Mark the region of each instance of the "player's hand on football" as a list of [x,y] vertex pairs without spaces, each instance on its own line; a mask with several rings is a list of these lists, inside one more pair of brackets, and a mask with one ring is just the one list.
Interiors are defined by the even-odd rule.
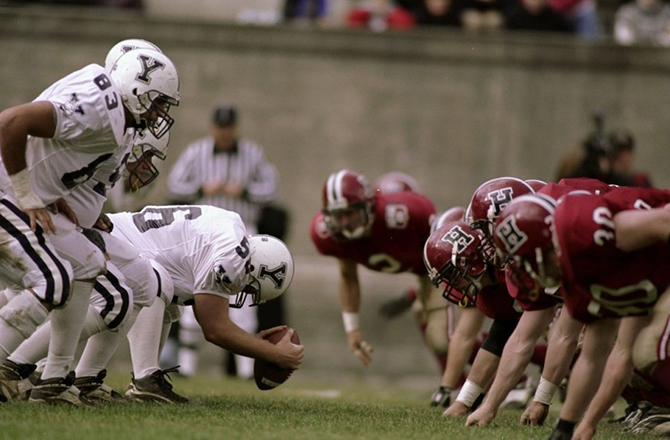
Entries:
[[276,364],[283,368],[294,370],[297,370],[302,362],[304,357],[304,346],[295,344],[290,341],[294,333],[294,329],[289,329],[286,334],[275,346],[280,350],[281,355]]
[[495,417],[496,413],[489,406],[484,403],[467,418],[466,422],[466,426],[485,426],[489,424]]
[[266,329],[259,332],[256,336],[257,338],[262,339],[267,339],[268,336],[272,334],[280,331],[288,327],[285,325],[279,325],[281,326],[276,326],[269,329]]
[[60,213],[64,215],[73,223],[77,226],[80,226],[78,219],[75,213],[69,205],[64,199],[60,198],[48,206],[48,209],[54,214],[58,214]]
[[455,401],[443,412],[442,417],[463,417],[467,415],[469,411],[469,409],[466,405],[459,401]]
[[354,330],[347,333],[348,343],[350,351],[357,357],[360,359],[364,366],[369,365],[372,360],[372,355],[374,351],[373,347],[369,343],[363,339],[361,334],[359,330]]
[[521,416],[520,421],[521,425],[539,426],[543,426],[549,412],[549,405],[546,405],[537,401],[532,401]]

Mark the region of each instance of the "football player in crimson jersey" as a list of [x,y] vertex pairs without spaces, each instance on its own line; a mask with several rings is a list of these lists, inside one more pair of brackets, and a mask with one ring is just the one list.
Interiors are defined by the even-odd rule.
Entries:
[[409,272],[417,275],[419,279],[418,297],[422,308],[420,312],[420,323],[425,330],[425,342],[437,357],[445,358],[448,349],[447,304],[431,286],[422,261],[422,247],[429,234],[431,223],[434,219],[435,209],[431,201],[418,193],[405,191],[389,194],[374,194],[364,175],[348,170],[341,170],[330,175],[323,188],[323,210],[313,218],[310,232],[312,241],[320,254],[337,258],[340,271],[339,293],[349,349],[366,366],[372,361],[372,345],[363,339],[358,320],[361,292],[358,276],[359,264],[376,272],[395,273]]
[[[514,305],[515,301],[506,291],[504,271],[494,267],[484,259],[484,238],[482,232],[472,228],[463,221],[448,222],[431,234],[424,247],[424,261],[431,281],[437,286],[444,286],[443,296],[448,300],[463,307],[473,304],[484,315],[494,320],[488,335],[477,354],[467,379],[456,399],[444,412],[443,416],[464,416],[476,403],[480,396],[490,385],[495,374],[502,349],[515,327],[522,311]],[[467,358],[471,353],[467,351],[459,354]]]
[[[590,439],[594,435],[596,425],[630,378],[634,360],[643,373],[647,373],[651,382],[668,389],[667,376],[663,371],[666,348],[662,338],[667,322],[668,308],[666,292],[670,279],[664,258],[658,258],[666,252],[669,226],[667,203],[670,199],[666,191],[631,188],[615,188],[603,196],[579,194],[566,196],[557,206],[553,216],[552,236],[543,240],[552,244],[539,247],[534,253],[520,256],[525,269],[543,286],[556,285],[559,280],[563,287],[565,302],[572,316],[587,323],[581,355],[574,368],[566,402],[561,411],[561,419],[551,438],[571,438],[575,423],[584,416],[573,438]],[[538,239],[540,231],[519,226],[516,230],[519,243]],[[645,327],[650,318],[643,315],[652,312],[652,324]],[[616,337],[616,345],[608,360],[607,358]],[[586,414],[584,410],[598,390]],[[622,323],[617,336],[617,327],[622,316]],[[597,389],[601,378],[603,386]],[[657,208],[649,210],[634,208]]]
[[[514,261],[508,263],[507,273],[513,283],[508,284],[510,295],[516,299],[524,312],[516,329],[504,349],[500,367],[493,384],[483,403],[467,420],[468,425],[485,425],[491,422],[508,392],[516,385],[530,360],[539,337],[544,333],[555,318],[556,312],[562,302],[560,298],[561,292],[554,289],[537,289],[533,280],[529,280],[524,271],[518,269]],[[582,325],[567,313],[561,313],[551,328],[551,337],[547,349],[547,360],[544,366],[541,380],[532,403],[521,418],[522,424],[541,425],[548,414],[549,404],[554,393],[566,374],[573,359]],[[499,254],[505,259],[509,255],[505,246],[510,245],[507,238],[515,244],[509,234],[510,229],[507,225],[510,221],[523,222],[533,209],[542,209],[542,204],[550,203],[550,210],[554,205],[553,199],[538,198],[531,195],[526,195],[515,199],[504,208],[494,225],[494,241]],[[558,183],[540,184],[532,182],[540,195],[548,194],[556,198],[576,190],[592,192],[607,192],[611,187],[597,180],[577,178],[579,179],[565,179]],[[542,216],[535,215],[530,218],[540,220],[539,227],[544,228],[545,235],[550,235],[549,224],[541,222]],[[514,283],[521,283],[521,288]]]
[[[76,405],[83,404],[71,387],[71,380],[66,376],[69,372],[96,275],[106,271],[103,253],[76,229],[77,215],[63,200],[73,189],[90,179],[102,163],[130,145],[135,129],[149,129],[160,138],[174,122],[168,113],[170,106],[179,104],[179,79],[176,69],[170,60],[157,51],[138,51],[126,55],[124,63],[117,61],[114,71],[108,72],[100,65],[91,64],[61,79],[45,90],[35,101],[7,109],[0,114],[0,143],[3,165],[0,169],[0,187],[2,191],[2,218],[6,220],[0,235],[7,236],[1,241],[17,245],[10,251],[23,268],[12,276],[2,275],[6,282],[24,287],[0,312],[0,360],[5,361],[14,349],[43,322],[52,309],[51,321],[55,333],[41,382],[30,392],[32,401],[63,401]],[[0,370],[0,383],[6,375],[22,374],[13,368]],[[54,261],[59,257],[70,262],[71,271],[60,262]],[[52,251],[51,246],[56,249],[58,257]]]

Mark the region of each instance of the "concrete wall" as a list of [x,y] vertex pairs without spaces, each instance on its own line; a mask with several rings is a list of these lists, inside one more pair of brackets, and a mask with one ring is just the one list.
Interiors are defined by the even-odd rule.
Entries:
[[[639,166],[650,171],[657,185],[668,187],[670,117],[666,109],[670,88],[670,52],[663,49],[617,47],[607,42],[589,44],[568,38],[513,35],[478,37],[455,32],[434,33],[378,34],[357,31],[254,27],[164,19],[143,20],[135,16],[90,10],[84,15],[63,10],[0,10],[0,109],[30,100],[54,80],[90,62],[102,63],[108,49],[121,38],[139,37],[154,41],[174,60],[181,74],[183,103],[174,110],[175,122],[167,168],[189,141],[207,133],[211,106],[222,100],[237,102],[241,112],[241,132],[263,144],[282,175],[281,200],[292,210],[293,222],[289,244],[303,266],[298,268],[290,305],[295,321],[317,331],[325,318],[332,321],[331,339],[342,343],[334,349],[315,336],[313,368],[356,367],[352,360],[332,361],[346,354],[337,308],[335,262],[316,256],[308,237],[309,220],[320,207],[320,189],[328,173],[347,166],[375,178],[386,171],[398,170],[412,173],[439,209],[466,204],[473,190],[485,180],[502,175],[551,180],[560,157],[591,130],[589,114],[597,105],[607,110],[609,127],[622,126],[634,131],[639,143]],[[377,328],[376,339],[396,344],[381,347],[379,369],[435,370],[429,359],[414,367],[406,355],[424,356],[416,334],[405,331],[396,332],[374,317],[374,305],[407,286],[373,277],[364,278],[369,328]],[[136,204],[167,202],[163,173],[150,193]],[[385,359],[384,347],[406,347]]]

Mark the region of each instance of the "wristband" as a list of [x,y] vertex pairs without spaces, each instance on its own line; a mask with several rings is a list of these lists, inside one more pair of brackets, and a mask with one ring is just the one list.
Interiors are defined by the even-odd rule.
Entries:
[[359,329],[359,317],[358,313],[346,312],[342,312],[342,316],[344,325],[344,328],[347,333]]
[[482,392],[482,388],[470,380],[466,380],[465,384],[462,387],[455,401],[461,402],[462,403],[469,408],[472,407],[473,403]]
[[552,399],[554,394],[558,387],[558,386],[548,381],[543,377],[541,378],[534,396],[533,400],[541,403],[546,405],[550,405]]
[[35,193],[31,182],[29,173],[27,168],[25,168],[17,173],[9,176],[14,192],[17,204],[22,210],[46,208],[40,197]]

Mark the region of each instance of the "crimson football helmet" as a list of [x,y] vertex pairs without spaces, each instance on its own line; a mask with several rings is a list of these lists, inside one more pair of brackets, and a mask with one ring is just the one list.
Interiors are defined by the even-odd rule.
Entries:
[[488,181],[479,186],[474,193],[466,211],[465,219],[473,228],[481,230],[484,234],[484,243],[483,248],[486,261],[501,269],[504,263],[498,260],[492,240],[493,228],[493,224],[503,210],[514,198],[528,194],[534,194],[534,191],[530,185],[520,179],[512,177],[500,177]]
[[348,239],[357,239],[362,237],[369,229],[373,221],[374,211],[372,190],[367,180],[363,175],[350,170],[344,169],[330,175],[324,185],[322,194],[323,206],[322,211],[326,225],[332,234],[340,234]]
[[465,221],[453,221],[444,224],[431,234],[424,246],[423,258],[431,282],[437,287],[444,284],[443,298],[462,307],[474,304],[476,300],[476,296],[481,288],[480,280],[487,268],[487,264],[482,255],[482,243],[483,235],[481,231],[471,228]]
[[449,209],[445,211],[437,217],[431,226],[431,233],[438,229],[443,225],[449,222],[458,221],[464,220],[465,211],[464,207],[457,206]]
[[374,187],[375,193],[389,194],[401,192],[420,192],[419,185],[413,177],[403,172],[390,172],[381,176],[375,183]]
[[534,191],[537,192],[547,185],[547,182],[537,179],[526,179],[525,182],[530,186],[531,186]]
[[550,267],[558,264],[555,259],[554,243],[552,238],[553,220],[556,205],[556,201],[550,197],[538,194],[522,196],[511,202],[503,211],[496,221],[494,227],[494,240],[497,250],[510,260],[509,268],[512,279],[520,288],[529,292],[537,291],[538,287],[547,288],[557,287],[560,282],[556,269]]

